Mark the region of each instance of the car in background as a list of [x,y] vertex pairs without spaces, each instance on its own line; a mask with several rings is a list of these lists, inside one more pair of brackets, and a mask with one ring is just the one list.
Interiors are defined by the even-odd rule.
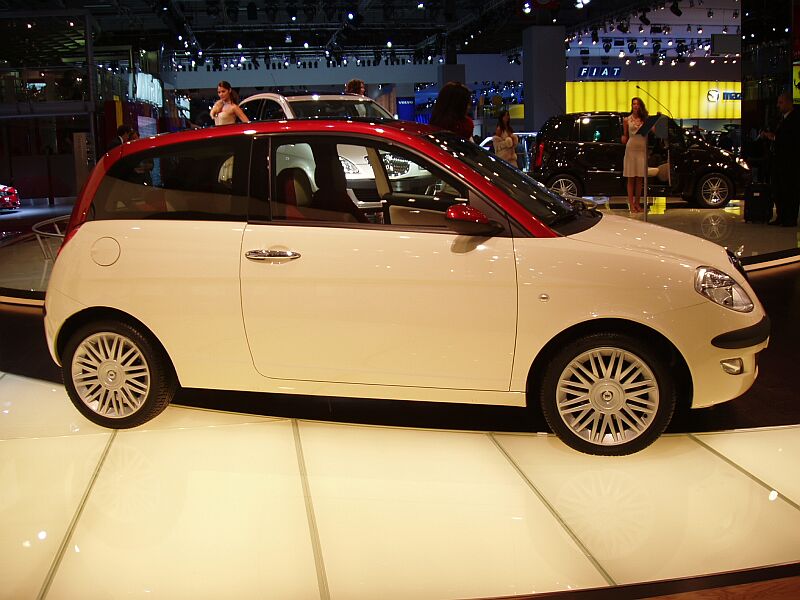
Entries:
[[[532,175],[550,188],[569,196],[621,196],[627,194],[623,168],[625,146],[621,141],[624,114],[613,112],[588,112],[562,115],[550,118],[539,131]],[[750,168],[744,160],[703,140],[698,135],[687,135],[674,120],[668,118],[668,140],[650,139],[648,185],[650,195],[677,196],[704,208],[720,208],[726,206],[734,197],[742,197],[746,186],[751,180]]]
[[20,201],[16,188],[0,184],[0,209],[5,210],[12,210],[20,208]]
[[[529,172],[532,164],[532,157],[535,151],[537,132],[514,132],[519,138],[519,143],[516,149],[518,167],[525,172]],[[480,146],[493,153],[494,151],[492,140],[494,137],[490,136],[481,141]]]
[[259,93],[243,99],[239,105],[251,121],[259,121],[279,119],[314,118],[349,117],[355,118],[360,117],[383,119],[394,119],[393,115],[372,99],[361,95],[344,93],[338,94],[329,93],[315,94],[309,93],[297,94]]
[[[737,260],[720,246],[683,233],[589,209],[569,201],[459,135],[406,121],[302,120],[239,124],[147,138],[114,149],[100,159],[76,202],[50,278],[45,301],[45,330],[50,353],[61,367],[68,396],[84,417],[115,430],[142,425],[165,409],[180,387],[261,392],[266,403],[272,394],[500,405],[540,408],[557,436],[576,450],[596,454],[629,454],[657,440],[677,407],[703,407],[730,400],[745,392],[757,377],[757,355],[768,343],[769,321]],[[347,145],[371,165],[371,186],[381,208],[370,215],[352,202],[340,157]],[[315,192],[305,185],[305,173],[280,158],[301,146],[314,162]],[[410,183],[398,177],[398,158],[426,174]]]

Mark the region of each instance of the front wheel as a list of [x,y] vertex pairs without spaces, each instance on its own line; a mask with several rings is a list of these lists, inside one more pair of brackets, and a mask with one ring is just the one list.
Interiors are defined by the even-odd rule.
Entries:
[[628,335],[609,332],[587,335],[572,342],[555,354],[549,362],[543,382],[540,399],[544,415],[553,432],[567,445],[582,452],[600,455],[625,455],[640,451],[655,441],[668,425],[676,405],[676,391],[670,377],[668,360],[653,348]]
[[67,342],[62,360],[62,371],[66,389],[71,400],[78,410],[91,421],[102,426],[115,429],[131,428],[147,422],[163,411],[175,395],[177,383],[172,367],[160,346],[153,342],[148,332],[126,323],[109,320],[85,325],[76,331]]
[[733,194],[733,186],[729,178],[724,175],[715,173],[711,173],[703,176],[698,182],[695,193],[695,201],[697,205],[703,208],[722,208],[728,204]]

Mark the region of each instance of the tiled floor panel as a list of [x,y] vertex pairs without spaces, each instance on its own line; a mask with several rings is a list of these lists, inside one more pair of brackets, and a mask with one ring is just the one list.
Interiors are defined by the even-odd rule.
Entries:
[[317,423],[171,407],[145,427],[113,433],[89,424],[71,407],[63,387],[0,373],[0,598],[326,598],[448,599],[516,595],[675,578],[800,561],[800,426],[727,433],[666,436],[642,453],[622,458],[589,457],[570,450],[552,436],[475,433]]

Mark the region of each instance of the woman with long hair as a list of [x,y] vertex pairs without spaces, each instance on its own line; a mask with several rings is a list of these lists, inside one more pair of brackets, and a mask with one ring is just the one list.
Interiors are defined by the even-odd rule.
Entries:
[[621,142],[626,145],[623,166],[623,174],[627,179],[627,187],[629,208],[631,213],[641,213],[642,209],[640,201],[642,193],[643,183],[647,168],[647,137],[637,133],[644,123],[648,116],[645,104],[639,97],[634,97],[631,102],[631,114],[623,120],[623,127],[624,131]]
[[493,139],[493,146],[496,156],[518,167],[516,149],[519,143],[519,137],[515,134],[510,122],[510,114],[508,110],[502,110],[499,116],[498,122]]
[[234,90],[229,82],[223,80],[218,83],[217,90],[219,100],[215,103],[210,112],[211,117],[214,119],[215,125],[223,125],[234,124],[238,118],[242,123],[248,123],[249,119],[238,105],[239,99],[238,93]]
[[472,141],[474,123],[468,112],[471,106],[471,92],[463,83],[453,81],[445,84],[439,93],[433,108],[430,124],[455,132],[468,141]]

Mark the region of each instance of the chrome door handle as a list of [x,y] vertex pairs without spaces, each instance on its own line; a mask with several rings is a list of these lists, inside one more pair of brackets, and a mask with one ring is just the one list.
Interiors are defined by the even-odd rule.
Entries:
[[259,249],[257,250],[250,250],[245,253],[246,258],[251,260],[258,261],[280,259],[293,260],[301,257],[301,254],[297,252],[289,250],[263,250]]

